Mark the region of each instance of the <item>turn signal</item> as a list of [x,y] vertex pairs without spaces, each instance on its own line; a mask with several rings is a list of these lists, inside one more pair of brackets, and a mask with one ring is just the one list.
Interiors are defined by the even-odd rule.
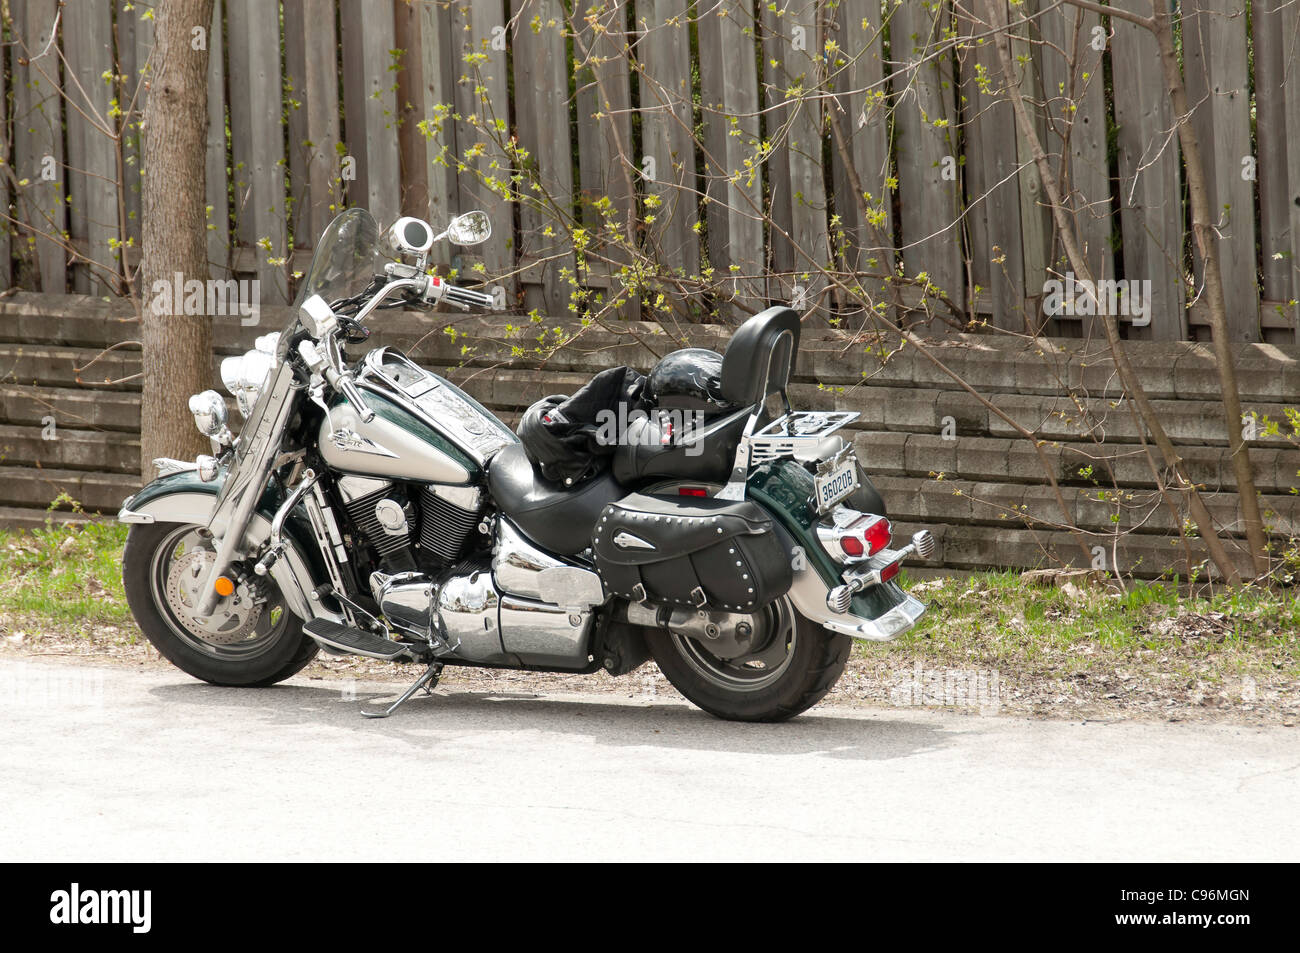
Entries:
[[235,589],[234,581],[228,577],[224,576],[219,576],[214,583],[214,588],[218,595],[225,597],[232,595]]

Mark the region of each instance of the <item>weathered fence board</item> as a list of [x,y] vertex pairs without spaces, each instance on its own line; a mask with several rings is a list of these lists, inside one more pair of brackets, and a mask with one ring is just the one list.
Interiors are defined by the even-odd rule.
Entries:
[[[454,123],[449,118],[455,94],[449,8],[430,0],[409,3],[395,0],[396,43],[404,52],[403,67],[398,74],[398,103],[402,120],[399,134],[402,168],[402,212],[425,219],[438,228],[460,211],[455,166],[451,157],[455,155]],[[446,266],[452,258],[446,243],[436,243],[429,258],[436,264]]]
[[647,242],[665,268],[687,275],[698,273],[699,257],[696,160],[693,136],[691,58],[687,0],[638,0],[636,7],[637,24],[640,31],[637,47],[643,156],[634,163],[642,175],[645,194],[655,196],[660,202],[654,213],[654,222],[647,227]]
[[1259,341],[1261,334],[1256,320],[1259,299],[1253,190],[1256,160],[1252,150],[1246,8],[1246,0],[1183,0],[1181,21],[1187,91],[1209,192],[1209,207],[1216,216],[1217,247],[1225,300],[1230,303],[1227,322],[1233,341]]
[[1300,51],[1294,48],[1297,37],[1287,37],[1287,8],[1296,6],[1284,0],[1254,0],[1252,14],[1260,223],[1260,276],[1264,298],[1285,300],[1290,297],[1294,264],[1291,257],[1288,152],[1292,150],[1287,124],[1287,101],[1288,82],[1293,85],[1300,80],[1300,64],[1293,61]]
[[532,268],[541,283],[540,294],[525,296],[523,308],[556,315],[567,311],[576,271],[574,251],[562,223],[574,224],[573,157],[568,132],[570,125],[565,29],[567,24],[564,6],[557,0],[511,0],[515,118],[520,145],[530,155],[525,165],[526,181],[536,182],[540,189],[526,189],[527,202],[520,208],[519,260]]
[[[888,183],[891,167],[887,97],[884,85],[883,34],[880,5],[872,0],[843,0],[835,10],[832,31],[837,48],[839,75],[833,85],[839,94],[826,108],[834,110],[842,132],[848,139],[852,166],[863,195],[855,194],[844,158],[835,142],[832,148],[833,200],[846,234],[845,260],[850,269],[881,275],[892,273],[894,264],[892,190]],[[865,281],[863,286],[882,301],[887,297],[882,281]]]
[[229,276],[232,260],[230,233],[230,211],[226,132],[227,111],[226,106],[224,48],[224,0],[215,0],[213,22],[209,31],[209,53],[207,94],[208,124],[205,143],[205,189],[208,218],[207,250],[210,274],[213,278],[224,279]]
[[339,208],[339,158],[337,148],[340,141],[338,63],[338,46],[335,29],[335,0],[284,0],[284,35],[286,83],[291,88],[288,121],[288,152],[291,194],[294,202],[292,229],[296,247],[312,247]]
[[285,260],[287,254],[285,155],[279,105],[282,93],[279,6],[253,0],[226,0],[229,104],[232,147],[233,208],[236,232],[241,244],[254,249],[262,302],[271,303],[288,300]]
[[[988,289],[992,313],[989,322],[995,327],[1024,333],[1031,323],[1025,308],[1026,297],[1023,237],[1021,227],[1022,210],[1018,185],[1022,164],[1016,144],[1020,139],[1013,110],[1002,91],[1005,85],[998,56],[992,42],[974,40],[961,67],[961,92],[965,111],[963,117],[969,147],[965,169],[968,199],[966,229],[972,286]],[[980,22],[963,19],[957,26],[974,39],[985,29]],[[956,175],[955,160],[948,168]]]
[[769,201],[774,208],[779,206],[788,237],[772,236],[773,251],[785,245],[787,260],[775,262],[775,285],[768,294],[772,299],[795,302],[802,311],[817,303],[825,282],[813,273],[831,265],[830,242],[823,162],[823,117],[821,99],[813,93],[822,80],[820,62],[826,45],[819,3],[798,0],[780,5],[767,5],[764,14],[766,85],[766,136],[773,150],[769,162]]
[[704,134],[709,259],[719,276],[728,279],[724,293],[729,293],[735,305],[721,309],[735,318],[759,309],[764,299],[764,262],[762,177],[758,162],[760,128],[758,78],[754,69],[756,33],[752,14],[738,5],[720,4],[706,11],[698,25],[701,90],[700,108]]
[[[1059,16],[1044,16],[1035,22],[1046,45],[1041,51],[1043,84],[1050,128],[1044,145],[1053,161],[1070,213],[1078,224],[1082,253],[1094,278],[1105,280],[1115,277],[1112,247],[1112,211],[1107,136],[1107,116],[1103,56],[1109,39],[1096,13],[1076,9]],[[1089,316],[1081,322],[1084,337],[1101,334]],[[1063,332],[1065,322],[1057,321],[1055,330]],[[1058,247],[1057,259],[1063,258]]]
[[519,284],[516,271],[512,205],[493,186],[509,179],[513,163],[501,145],[509,139],[510,131],[506,16],[503,0],[479,0],[471,5],[463,0],[452,5],[457,83],[455,106],[460,117],[455,132],[458,153],[466,167],[459,175],[461,208],[486,210],[494,225],[492,236],[480,248],[484,267],[505,289],[511,305]]
[[64,72],[67,97],[65,116],[68,157],[67,190],[69,231],[78,255],[78,267],[74,270],[73,289],[80,293],[108,293],[115,284],[105,277],[121,271],[115,240],[119,238],[118,197],[118,172],[114,158],[115,121],[110,115],[110,102],[114,94],[110,81],[114,70],[111,5],[100,3],[63,5],[62,39],[68,62]]
[[[576,138],[582,222],[586,228],[613,231],[630,247],[637,247],[638,200],[634,178],[638,164],[635,160],[632,119],[630,41],[627,18],[631,5],[611,4],[606,7],[578,5],[571,18],[576,86]],[[608,242],[593,253],[609,259],[612,270],[629,263],[630,256],[621,248]],[[618,312],[626,319],[640,318],[640,298],[627,295]],[[599,292],[604,300],[613,304],[612,291]]]
[[381,223],[389,224],[399,216],[401,204],[400,167],[397,128],[398,118],[395,93],[394,54],[395,44],[393,10],[390,5],[359,0],[341,0],[339,9],[343,67],[344,131],[348,157],[354,160],[356,179],[348,184],[349,204],[367,207]]
[[[1138,25],[1113,19],[1112,60],[1115,120],[1118,127],[1119,194],[1123,247],[1123,271],[1125,279],[1152,281],[1152,309],[1150,326],[1130,329],[1131,338],[1160,340],[1183,340],[1188,334],[1183,273],[1184,230],[1179,167],[1179,151],[1172,109],[1163,90],[1159,52],[1154,36]],[[1150,11],[1147,0],[1117,0],[1116,6],[1142,13]]]
[[904,4],[894,7],[890,22],[892,95],[897,134],[897,158],[900,201],[903,209],[901,257],[907,276],[915,278],[922,274],[946,296],[959,302],[965,284],[962,262],[962,236],[958,225],[961,203],[954,127],[957,122],[952,58],[938,41],[950,25],[949,10],[943,5]]
[[[595,310],[616,299],[619,318],[637,318],[644,294],[621,290],[627,243],[652,255],[663,276],[647,282],[653,307],[687,313],[718,306],[732,320],[777,300],[817,306],[827,315],[862,307],[856,295],[821,296],[819,266],[847,267],[881,313],[917,322],[919,307],[938,315],[927,333],[948,334],[968,319],[1011,330],[1096,336],[1090,318],[1041,312],[1044,279],[1068,269],[1028,147],[999,88],[1004,81],[985,22],[991,12],[1009,15],[1018,80],[1063,187],[1093,276],[1153,282],[1150,327],[1123,322],[1129,338],[1205,338],[1203,305],[1183,273],[1200,270],[1185,229],[1180,153],[1154,40],[1141,26],[1047,0],[950,3],[792,0],[752,4],[617,0],[596,4],[551,0],[218,0],[209,35],[208,241],[213,273],[258,276],[265,302],[285,301],[320,231],[343,204],[367,204],[384,225],[403,211],[441,223],[456,211],[482,206],[493,218],[496,234],[480,249],[434,248],[434,262],[507,289],[511,304],[565,314],[575,285]],[[91,287],[87,258],[121,271],[115,238],[139,239],[139,114],[118,117],[108,103],[141,108],[140,73],[149,59],[152,24],[140,3],[10,0],[8,152],[16,240],[0,250],[0,284],[57,291]],[[1291,340],[1296,332],[1300,162],[1288,147],[1300,132],[1300,15],[1284,0],[1189,0],[1180,8],[1184,67],[1219,222],[1230,321],[1237,339]],[[620,234],[618,243],[594,239],[579,264],[569,226]],[[543,187],[518,209],[501,191],[537,176]],[[712,283],[711,295],[695,294],[673,274]],[[1110,109],[1118,132],[1112,158],[1106,137]],[[1148,0],[1115,0],[1145,14]],[[884,281],[901,264],[902,280]]]

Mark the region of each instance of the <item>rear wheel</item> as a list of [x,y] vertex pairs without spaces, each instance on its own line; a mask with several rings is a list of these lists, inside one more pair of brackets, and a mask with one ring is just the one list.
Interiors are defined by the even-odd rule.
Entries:
[[135,524],[129,533],[123,560],[124,587],[131,610],[142,631],[163,656],[190,675],[218,685],[260,686],[282,681],[302,669],[318,652],[318,644],[306,635],[272,579],[236,569],[238,580],[234,594],[221,599],[213,616],[199,617],[192,613],[198,599],[198,590],[216,556],[211,542],[201,526],[171,523]]
[[646,639],[658,666],[674,687],[696,706],[722,719],[768,723],[786,720],[812,707],[828,693],[845,669],[852,643],[848,636],[829,633],[800,616],[786,597],[763,611],[773,614],[767,636],[747,654],[724,659],[711,653],[704,641],[663,629],[647,629]]

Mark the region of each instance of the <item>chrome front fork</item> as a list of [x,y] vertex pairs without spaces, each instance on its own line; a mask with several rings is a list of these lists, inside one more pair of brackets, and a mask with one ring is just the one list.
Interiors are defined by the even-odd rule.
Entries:
[[207,525],[217,543],[215,558],[202,589],[204,596],[196,610],[196,615],[211,615],[221,597],[214,586],[242,551],[245,532],[265,489],[278,453],[285,428],[295,406],[296,389],[293,368],[283,361],[274,371],[274,379],[255,408],[241,435],[241,443]]

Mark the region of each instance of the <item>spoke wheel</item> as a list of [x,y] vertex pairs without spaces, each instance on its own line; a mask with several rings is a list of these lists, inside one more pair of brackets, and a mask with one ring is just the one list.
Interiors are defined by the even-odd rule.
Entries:
[[274,580],[257,576],[237,564],[229,575],[237,580],[234,594],[221,598],[213,615],[200,617],[195,610],[200,603],[200,590],[216,557],[202,526],[163,523],[132,526],[123,559],[123,576],[128,602],[142,631],[160,653],[184,671],[200,679],[222,685],[266,685],[286,679],[310,662],[319,646],[302,631],[300,620],[289,610]]
[[748,654],[724,659],[711,652],[701,640],[660,629],[646,629],[646,640],[660,669],[678,691],[700,708],[722,719],[765,722],[783,721],[805,711],[827,694],[843,672],[852,645],[848,636],[829,633],[800,616],[785,597],[763,610],[770,614],[769,635]]

